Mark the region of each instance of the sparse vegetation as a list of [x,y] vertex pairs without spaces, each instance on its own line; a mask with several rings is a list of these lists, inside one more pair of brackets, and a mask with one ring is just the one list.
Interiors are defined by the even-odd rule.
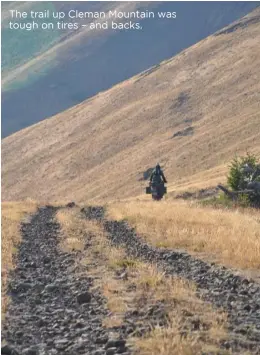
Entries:
[[20,229],[20,225],[21,221],[25,221],[28,216],[36,211],[37,206],[36,202],[31,201],[27,201],[21,202],[3,202],[2,207],[1,246],[2,257],[1,264],[2,292],[1,297],[2,302],[1,304],[2,318],[5,312],[8,302],[8,298],[6,295],[6,290],[9,272],[14,269],[15,265],[15,255],[17,252],[20,241],[21,243]]
[[210,198],[204,199],[203,198],[200,202],[201,205],[206,207],[223,208],[228,208],[228,209],[232,208],[236,208],[238,207],[237,203],[236,203],[228,198],[223,192],[219,193],[219,196],[214,196]]

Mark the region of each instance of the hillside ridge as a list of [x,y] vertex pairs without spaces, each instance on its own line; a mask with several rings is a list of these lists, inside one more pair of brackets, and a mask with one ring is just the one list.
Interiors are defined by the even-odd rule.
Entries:
[[[51,11],[67,11],[71,9],[101,11],[107,12],[109,10],[128,11],[145,10],[177,12],[176,19],[147,19],[141,20],[143,30],[119,31],[106,30],[102,31],[92,31],[85,27],[75,31],[11,32],[6,27],[6,15],[8,7],[3,10],[2,40],[3,46],[2,66],[3,70],[2,85],[3,90],[2,101],[2,136],[5,137],[19,130],[67,109],[102,91],[110,88],[114,85],[137,74],[142,71],[178,53],[251,11],[257,6],[258,2],[235,2],[227,3],[221,2],[212,4],[195,2],[188,4],[180,2],[115,2],[43,2],[31,3],[25,2],[19,5],[21,11],[32,8],[41,11],[47,8]],[[88,24],[91,19],[76,19],[80,23]],[[70,22],[74,19],[64,19]]]
[[[259,60],[259,22],[250,22],[247,27],[237,28],[234,32],[213,35],[185,50],[176,56],[125,81],[68,110],[5,138],[2,143],[3,170],[3,199],[23,199],[29,197],[37,199],[70,199],[74,200],[124,198],[144,194],[145,182],[140,182],[144,172],[159,160],[164,167],[169,183],[169,191],[181,188],[213,186],[224,179],[227,164],[235,153],[244,153],[247,149],[259,154],[260,93]],[[258,9],[248,16],[257,18]]]

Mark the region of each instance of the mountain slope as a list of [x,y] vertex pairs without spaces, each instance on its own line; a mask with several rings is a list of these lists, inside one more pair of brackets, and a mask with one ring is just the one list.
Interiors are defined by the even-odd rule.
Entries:
[[80,201],[129,197],[143,194],[145,183],[140,181],[144,171],[159,161],[163,164],[170,189],[197,185],[208,186],[213,185],[223,178],[226,164],[235,153],[244,153],[247,149],[260,153],[260,71],[260,51],[259,47],[260,33],[260,8],[246,17],[222,31],[205,39],[169,60],[134,77],[52,118],[25,129],[4,139],[2,143],[2,179],[4,200],[19,199],[29,197],[41,200],[70,199]]
[[[15,6],[11,3],[4,6],[2,36],[3,40],[2,55],[3,64],[2,125],[2,135],[6,136],[21,129],[64,110],[106,89],[175,54],[213,33],[238,18],[243,16],[257,6],[259,2],[216,2],[212,3],[202,2],[187,3],[183,2],[63,2],[22,2],[19,6],[20,10],[32,9],[39,11],[45,9],[52,11],[67,11],[71,9],[77,9],[81,11],[107,11],[113,9],[124,11],[133,11],[139,9],[146,9],[155,11],[177,11],[177,18],[173,20],[146,19],[142,21],[143,30],[119,31],[90,31],[83,27],[76,31],[23,31],[22,33],[5,28],[8,21],[8,10]],[[71,18],[63,21],[72,21]]]

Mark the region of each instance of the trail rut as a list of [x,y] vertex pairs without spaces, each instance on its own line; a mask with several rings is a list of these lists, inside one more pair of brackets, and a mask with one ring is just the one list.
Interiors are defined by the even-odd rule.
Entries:
[[169,275],[177,275],[181,277],[195,282],[198,288],[198,291],[203,298],[226,311],[229,317],[230,330],[234,335],[230,341],[225,342],[224,347],[234,351],[249,350],[251,354],[260,354],[260,288],[258,284],[250,280],[234,275],[228,269],[213,264],[209,264],[193,257],[187,253],[173,251],[165,249],[154,248],[148,244],[138,236],[134,229],[129,226],[126,222],[109,220],[105,219],[105,211],[103,207],[93,206],[81,210],[88,219],[94,219],[100,221],[108,233],[108,237],[114,245],[123,246],[126,250],[129,256],[141,259],[148,262],[157,264],[160,267]]
[[[52,355],[57,354],[72,355],[76,354],[95,355],[115,355],[119,354],[130,355],[130,350],[127,346],[127,337],[131,331],[127,317],[134,325],[135,321],[130,313],[125,319],[125,323],[116,330],[118,336],[117,340],[111,338],[111,329],[103,327],[102,323],[109,315],[105,300],[98,288],[92,288],[94,281],[88,273],[88,267],[79,261],[84,254],[76,251],[68,253],[60,249],[60,227],[55,218],[56,212],[59,208],[48,206],[39,209],[29,222],[21,225],[22,242],[17,257],[17,267],[10,276],[8,292],[11,299],[2,330],[2,339],[7,344],[2,347],[2,355]],[[227,269],[195,258],[186,253],[152,247],[139,237],[133,228],[123,221],[106,220],[104,207],[96,206],[81,209],[82,217],[99,221],[107,233],[107,237],[113,245],[123,247],[128,256],[153,264],[170,276],[178,276],[196,283],[199,296],[216,306],[224,309],[228,315],[230,339],[223,341],[222,347],[235,353],[243,354],[247,351],[255,355],[260,354],[260,289],[258,284],[250,280],[234,275]],[[91,248],[91,238],[86,230],[85,248]]]
[[[30,222],[22,225],[21,230],[23,240],[17,257],[17,266],[12,275],[9,286],[9,293],[11,300],[2,331],[2,339],[8,344],[2,347],[2,354],[9,355],[52,355],[56,354],[71,355],[82,354],[96,355],[117,354],[117,351],[127,355],[127,350],[124,345],[124,340],[111,344],[109,330],[102,327],[102,321],[107,314],[104,299],[98,291],[91,289],[93,282],[92,278],[88,277],[87,270],[78,262],[80,257],[77,252],[71,253],[62,252],[58,247],[59,239],[59,225],[55,220],[56,208],[50,206],[40,209],[32,218]],[[112,344],[114,351],[110,351]]]

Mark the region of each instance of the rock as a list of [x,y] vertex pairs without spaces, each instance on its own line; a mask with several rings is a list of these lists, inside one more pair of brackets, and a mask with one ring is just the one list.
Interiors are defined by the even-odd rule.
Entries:
[[191,322],[193,326],[193,330],[199,330],[201,325],[201,322],[199,318],[194,318]]
[[105,347],[106,349],[116,347],[116,340],[112,339],[109,339],[107,342]]
[[[114,353],[120,354],[124,353],[127,350],[125,346],[126,342],[124,339],[111,339],[109,340],[108,340],[105,347],[107,350],[106,354],[116,354]],[[111,351],[111,352],[108,351],[112,350]]]
[[75,202],[70,202],[65,206],[68,208],[72,208],[76,206]]
[[46,342],[48,346],[54,347],[53,346],[54,342],[53,339],[48,339]]
[[58,286],[55,284],[49,284],[45,286],[44,290],[47,292],[52,292],[56,290],[57,290]]
[[89,303],[91,300],[91,294],[88,292],[84,292],[80,294],[77,297],[77,301],[80,305],[82,304]]
[[34,347],[29,347],[31,348],[27,348],[22,351],[22,355],[37,355],[39,354],[38,350]]
[[14,334],[17,335],[15,336],[19,338],[23,336],[24,333],[22,331],[18,331]]
[[1,355],[19,355],[19,353],[12,347],[8,345],[5,345],[1,347]]
[[51,262],[51,258],[47,256],[43,259],[44,264],[47,264]]
[[120,346],[122,347],[117,348],[117,354],[124,354],[127,350],[128,349],[124,346]]
[[32,284],[28,282],[21,282],[21,283],[17,285],[18,292],[19,291],[26,291],[32,288]]
[[84,322],[80,321],[82,320],[77,320],[75,326],[75,328],[84,328],[85,326]]
[[41,297],[37,297],[34,301],[35,305],[40,305],[42,302],[43,301],[39,298]]
[[248,304],[246,305],[242,308],[248,312],[252,311],[251,310],[251,306]]
[[117,339],[115,342],[115,346],[118,347],[125,347],[126,341],[123,339]]
[[115,355],[117,352],[117,348],[116,347],[112,347],[108,349],[107,348],[106,355]]
[[96,350],[93,355],[105,355],[105,354],[104,350],[99,350],[101,349],[97,350]]
[[182,314],[186,317],[192,317],[193,315],[194,314],[189,311],[185,309],[186,310],[182,310]]
[[27,261],[23,263],[23,267],[21,267],[19,271],[24,271],[22,270],[26,271],[26,269],[31,268],[36,268],[37,266],[36,262],[32,261]]
[[123,272],[121,275],[120,274],[118,278],[123,280],[126,281],[128,280],[128,273],[127,272]]
[[69,340],[65,338],[63,339],[59,339],[54,341],[55,347],[60,350],[66,349],[65,348],[68,346]]
[[96,338],[96,341],[94,341],[98,344],[106,344],[108,340],[108,337],[104,336],[102,337],[100,337]]

